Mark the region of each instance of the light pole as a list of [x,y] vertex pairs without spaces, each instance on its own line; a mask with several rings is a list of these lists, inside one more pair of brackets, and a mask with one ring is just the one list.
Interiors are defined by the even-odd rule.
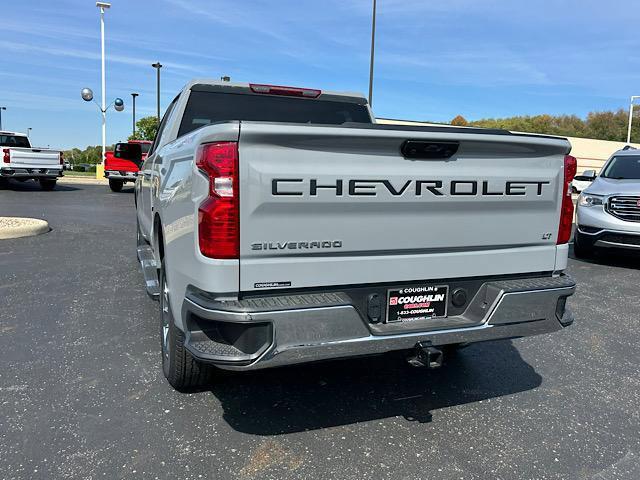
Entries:
[[102,123],[102,155],[100,164],[103,164],[106,153],[106,89],[105,66],[105,40],[104,17],[105,10],[111,7],[110,3],[97,1],[96,5],[100,10],[101,49],[101,79],[102,97],[101,101]]
[[159,61],[153,64],[152,63],[152,67],[156,68],[157,72],[157,117],[158,123],[159,125],[160,119],[160,70],[162,67],[162,65]]
[[32,127],[28,127],[27,130],[27,137],[30,138],[30,133],[32,129]]
[[140,95],[137,93],[131,93],[132,99],[133,119],[133,124],[132,135],[135,139],[136,127],[136,97]]
[[2,111],[7,109],[5,108],[7,107],[2,106],[1,108],[0,106],[0,130],[2,130]]
[[627,144],[631,143],[631,136],[632,126],[633,112],[634,102],[635,100],[640,98],[640,96],[631,96],[630,99],[629,118],[628,125]]
[[376,19],[376,0],[373,0],[372,26],[371,44],[370,61],[369,84],[369,95],[368,99],[370,108],[372,105],[373,84],[374,64],[375,41]]

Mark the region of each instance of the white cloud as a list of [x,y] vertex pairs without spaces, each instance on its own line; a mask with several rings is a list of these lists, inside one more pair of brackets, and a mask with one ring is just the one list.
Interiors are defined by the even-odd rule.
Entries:
[[[277,23],[270,21],[266,21],[264,13],[258,9],[244,5],[237,1],[231,2],[218,1],[215,5],[210,2],[203,3],[190,0],[165,0],[165,2],[186,11],[195,18],[204,18],[226,26],[242,29],[278,40],[282,42],[292,42],[296,40],[278,30],[281,23]],[[251,11],[258,11],[257,15]],[[283,20],[284,16],[279,18]]]
[[[99,53],[95,52],[59,47],[50,47],[16,42],[0,41],[0,48],[4,51],[20,53],[30,52],[31,53],[44,53],[50,55],[90,60],[100,60],[101,57]],[[107,52],[107,61],[133,66],[148,68],[155,59],[151,56],[143,58],[116,54],[111,54]],[[164,62],[163,65],[172,69],[178,70],[189,71],[196,73],[202,73],[201,69],[185,64],[173,62]]]
[[410,77],[427,79],[431,82],[464,85],[484,86],[501,85],[547,85],[551,83],[546,73],[540,70],[513,52],[503,48],[497,47],[493,49],[480,49],[476,51],[468,51],[453,50],[427,54],[411,53],[394,54],[390,53],[383,53],[378,57],[380,69],[390,66],[395,73],[404,78]]

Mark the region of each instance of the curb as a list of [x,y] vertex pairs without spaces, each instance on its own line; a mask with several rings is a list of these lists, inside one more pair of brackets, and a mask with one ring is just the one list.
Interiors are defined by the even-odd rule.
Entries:
[[81,177],[65,176],[57,180],[61,183],[74,183],[85,184],[104,185],[108,185],[108,181],[105,179],[101,179],[93,177]]
[[31,218],[11,217],[0,217],[0,240],[4,239],[8,239],[39,235],[50,231],[49,224],[44,220]]

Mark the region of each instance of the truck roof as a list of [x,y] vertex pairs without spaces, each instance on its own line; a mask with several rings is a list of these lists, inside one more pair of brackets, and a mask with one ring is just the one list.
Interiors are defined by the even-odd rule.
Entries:
[[6,135],[17,136],[26,137],[28,136],[24,133],[9,131],[0,131],[0,135]]
[[[251,85],[267,85],[265,84],[260,84],[241,82],[232,82],[210,79],[193,79],[184,86],[183,90],[193,90],[216,91],[232,93],[252,94],[261,95],[251,90]],[[317,89],[322,93],[316,98],[319,100],[335,100],[356,103],[366,105],[368,102],[365,96],[360,93],[354,92],[348,92],[330,91]],[[290,86],[290,88],[302,88],[304,89],[312,87],[296,87]]]

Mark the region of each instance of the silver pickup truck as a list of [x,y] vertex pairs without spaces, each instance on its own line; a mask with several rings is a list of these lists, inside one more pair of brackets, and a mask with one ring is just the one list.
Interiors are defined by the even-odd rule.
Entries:
[[196,80],[188,83],[168,107],[136,183],[137,245],[148,293],[159,300],[159,320],[164,375],[177,390],[208,383],[216,369],[246,370],[406,350],[410,364],[438,367],[444,353],[471,342],[528,336],[560,330],[574,320],[565,302],[575,291],[575,284],[565,273],[573,214],[570,185],[577,165],[566,139],[471,128],[376,125],[366,101],[361,95],[286,87]]
[[0,153],[2,153],[2,163],[0,163],[0,187],[4,186],[10,179],[24,181],[32,179],[38,181],[43,190],[54,190],[58,177],[63,176],[63,155],[61,151],[53,150],[46,148],[35,148],[31,146],[28,136],[21,133],[4,131],[0,131]]

